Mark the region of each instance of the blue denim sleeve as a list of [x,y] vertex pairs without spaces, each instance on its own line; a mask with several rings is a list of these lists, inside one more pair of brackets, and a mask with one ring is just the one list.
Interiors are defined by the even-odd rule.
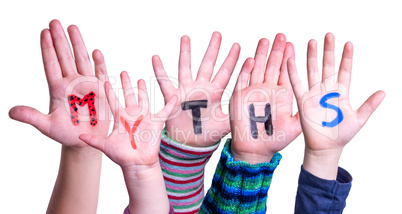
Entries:
[[344,208],[346,205],[346,199],[348,195],[351,188],[352,177],[347,171],[340,167],[338,167],[338,171],[337,180],[327,180],[319,178],[310,173],[301,167],[296,198],[295,209],[295,214],[337,214],[342,213]]

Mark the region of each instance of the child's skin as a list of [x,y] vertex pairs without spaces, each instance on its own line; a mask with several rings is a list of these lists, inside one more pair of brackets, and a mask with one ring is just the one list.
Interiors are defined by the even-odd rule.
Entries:
[[[109,82],[105,82],[105,88],[108,100],[114,119],[114,125],[112,133],[106,138],[93,135],[84,134],[79,137],[91,146],[100,150],[108,156],[113,161],[119,165],[122,169],[129,195],[129,210],[131,214],[136,213],[168,213],[170,208],[163,177],[158,157],[163,126],[170,113],[172,112],[177,101],[177,96],[172,96],[170,100],[160,112],[154,115],[149,112],[149,101],[145,82],[142,80],[138,80],[138,92],[139,96],[138,103],[132,90],[131,83],[127,72],[121,72],[121,80],[125,96],[125,103],[126,109],[122,107]],[[135,133],[135,139],[136,149],[132,148],[130,137],[123,124],[120,117],[124,117],[131,128],[140,115],[144,116]],[[152,135],[150,139],[148,134]]]
[[[166,102],[170,100],[172,96],[178,96],[179,98],[171,117],[166,123],[167,136],[175,141],[195,147],[205,147],[213,145],[230,132],[229,117],[222,112],[221,103],[222,96],[237,62],[240,51],[240,44],[234,43],[226,59],[212,81],[211,80],[218,55],[221,42],[221,34],[218,32],[214,32],[205,55],[200,66],[195,82],[192,77],[191,67],[190,40],[189,36],[183,36],[181,39],[179,63],[179,72],[178,76],[179,84],[179,88],[176,88],[169,79],[158,56],[154,56],[152,59],[154,70]],[[181,103],[187,101],[192,101],[194,100],[208,100],[208,104],[206,108],[201,108],[202,134],[195,134],[193,128],[193,122],[190,110],[181,110]]]
[[[294,49],[292,44],[286,41],[285,35],[281,34],[277,34],[269,57],[266,62],[270,42],[266,39],[260,39],[254,59],[250,58],[246,60],[240,73],[230,103],[230,113],[232,137],[232,141],[231,152],[235,160],[241,160],[253,164],[264,162],[270,162],[274,154],[284,148],[298,136],[301,132],[298,114],[292,115],[293,94],[287,72],[287,61],[289,57],[294,57]],[[252,102],[255,107],[255,116],[265,116],[265,104],[270,103],[273,129],[273,134],[269,136],[266,132],[263,123],[257,123],[258,136],[255,140],[251,135],[249,110],[248,109]]]
[[[349,92],[351,77],[353,50],[353,45],[349,42],[345,44],[338,75],[336,77],[334,59],[334,48],[335,44],[333,35],[329,32],[325,37],[323,64],[322,81],[320,81],[317,58],[317,48],[316,41],[312,40],[308,43],[307,62],[307,67],[309,91],[306,92],[298,76],[295,63],[294,58],[290,58],[287,62],[289,71],[289,75],[293,90],[296,98],[299,111],[301,124],[305,140],[305,155],[303,164],[303,168],[318,177],[330,180],[335,180],[337,176],[339,160],[344,147],[357,133],[364,125],[370,116],[380,104],[385,96],[384,91],[378,91],[369,97],[361,106],[358,110],[353,111],[350,105],[349,98]],[[340,108],[343,113],[344,119],[336,126],[331,128],[322,126],[320,122],[333,120],[336,116],[336,112],[319,106],[319,99],[330,92],[338,92],[341,96],[327,101]],[[329,116],[325,116],[328,110]]]
[[[82,133],[89,133],[100,136],[107,136],[109,125],[109,108],[107,104],[103,86],[107,76],[103,55],[99,50],[95,50],[92,55],[95,66],[95,75],[84,43],[77,27],[72,25],[67,29],[73,46],[74,56],[73,55],[61,24],[58,20],[52,20],[49,25],[49,29],[44,29],[41,34],[41,45],[44,68],[49,87],[50,101],[49,114],[45,115],[30,107],[22,106],[16,106],[9,111],[10,118],[32,125],[45,135],[62,144],[61,157],[59,172],[52,196],[49,203],[47,213],[96,213],[97,208],[102,154],[97,150],[87,145],[78,138]],[[81,117],[81,122],[78,126],[74,126],[71,121],[67,97],[71,93],[82,98],[92,90],[95,94],[95,104],[98,120],[97,126],[91,126],[89,121],[85,121],[84,116]],[[89,114],[86,106],[78,110],[82,115]]]

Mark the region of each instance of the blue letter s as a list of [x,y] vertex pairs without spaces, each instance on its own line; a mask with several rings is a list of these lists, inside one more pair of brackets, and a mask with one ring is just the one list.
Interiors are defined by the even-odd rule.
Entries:
[[336,92],[331,92],[333,93],[329,93],[323,96],[320,101],[320,105],[325,108],[327,108],[335,110],[338,114],[336,118],[333,121],[329,122],[323,121],[322,124],[323,127],[334,127],[340,123],[343,119],[343,114],[340,108],[336,106],[326,103],[326,102],[328,99],[337,98],[341,95],[340,94]]

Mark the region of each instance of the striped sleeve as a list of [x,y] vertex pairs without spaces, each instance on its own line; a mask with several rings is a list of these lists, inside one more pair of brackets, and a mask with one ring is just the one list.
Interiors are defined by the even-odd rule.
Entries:
[[267,194],[272,178],[273,172],[278,165],[282,157],[279,153],[275,154],[269,163],[250,164],[243,161],[235,161],[230,152],[231,139],[228,139],[222,152],[220,160],[217,166],[211,187],[208,191],[200,208],[199,213],[202,214],[214,214],[218,213],[222,214],[251,213],[265,214],[266,210]]
[[219,147],[219,142],[212,146],[208,147],[192,147],[175,141],[167,137],[165,130],[162,133],[159,157],[169,200],[173,207],[176,214],[192,214],[197,213],[204,197],[204,168],[214,151]]

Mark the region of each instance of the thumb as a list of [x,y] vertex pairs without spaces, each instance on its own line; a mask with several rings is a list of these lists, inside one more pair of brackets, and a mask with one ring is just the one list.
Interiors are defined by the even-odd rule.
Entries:
[[158,118],[162,118],[166,120],[167,120],[170,115],[174,109],[178,100],[178,97],[175,95],[174,95],[165,106],[161,111],[156,114],[156,115]]
[[104,152],[105,147],[107,140],[104,138],[99,137],[94,135],[86,134],[82,134],[79,136],[79,140],[80,139],[84,142],[92,147],[93,147],[103,152]]
[[12,119],[25,123],[29,124],[33,126],[46,135],[49,135],[50,126],[51,126],[50,122],[50,118],[46,115],[33,108],[26,106],[16,106],[9,110],[9,117]]
[[371,115],[377,108],[381,103],[385,96],[385,92],[383,91],[378,91],[372,95],[361,105],[357,111],[357,116],[359,124],[362,126],[365,124]]

